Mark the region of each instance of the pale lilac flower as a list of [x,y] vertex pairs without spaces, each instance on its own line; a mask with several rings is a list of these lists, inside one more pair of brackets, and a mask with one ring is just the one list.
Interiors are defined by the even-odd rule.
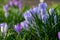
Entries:
[[3,7],[4,11],[4,12],[8,12],[8,5],[6,5]]
[[18,0],[12,0],[14,2]]
[[13,6],[13,2],[11,1],[9,1],[8,4],[9,6]]
[[21,24],[16,24],[18,25],[14,25],[14,29],[18,34],[20,32],[22,28]]
[[32,17],[31,13],[29,12],[31,11],[27,11],[27,12],[23,14],[23,15],[25,19],[25,20],[30,21]]
[[35,7],[31,10],[35,13],[39,12],[38,11],[38,7]]
[[49,15],[47,14],[43,15],[42,14],[43,18],[42,18],[44,23],[46,23],[46,22],[49,17]]
[[4,34],[2,35],[6,35],[7,30],[8,28],[7,23],[2,23],[0,24],[1,30],[1,32]]
[[34,15],[39,13],[38,7],[35,7],[30,9],[27,11],[31,11],[29,12]]
[[39,11],[40,13],[39,18],[42,19],[44,17],[41,15],[45,15],[46,13],[47,3],[43,2],[41,2],[38,6],[38,7],[40,10]]
[[58,32],[58,39],[60,40],[60,32]]
[[19,0],[19,6],[18,4],[19,9],[22,9],[22,0]]
[[54,9],[52,8],[49,9],[49,13],[51,16],[54,11]]
[[18,7],[21,11],[22,8],[22,4],[19,4]]
[[20,23],[23,28],[27,30],[28,30],[28,24],[29,24],[26,20]]
[[41,3],[37,6],[39,6],[39,9],[46,9],[47,7],[47,3],[41,2],[43,3]]
[[41,14],[40,12],[41,15],[45,15],[46,13],[46,9],[40,9]]
[[5,5],[3,8],[5,13],[4,14],[4,15],[7,19],[8,15],[8,9],[9,9],[8,5]]
[[14,1],[14,5],[17,6],[18,6],[18,1]]

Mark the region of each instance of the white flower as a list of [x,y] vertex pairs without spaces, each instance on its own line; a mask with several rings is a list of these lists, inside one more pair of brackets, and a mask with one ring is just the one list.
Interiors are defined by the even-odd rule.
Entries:
[[4,14],[7,19],[8,16],[8,12],[4,12],[6,13]]
[[1,30],[1,31],[5,36],[8,28],[7,23],[2,23],[0,24]]

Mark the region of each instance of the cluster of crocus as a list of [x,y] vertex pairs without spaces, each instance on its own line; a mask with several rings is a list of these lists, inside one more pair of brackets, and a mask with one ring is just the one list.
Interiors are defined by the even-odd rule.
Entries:
[[6,36],[6,34],[8,27],[7,23],[1,23],[0,26],[2,34]]
[[40,16],[44,23],[46,23],[46,21],[49,15],[46,13],[47,3],[44,2],[44,0],[40,1],[42,0],[39,1],[42,2],[38,5],[40,10]]
[[[32,8],[23,14],[23,15],[25,19],[25,20],[30,21],[32,19],[34,19],[32,15],[33,13],[33,15],[37,14],[40,20],[41,19],[42,19],[44,23],[45,23],[48,17],[48,14],[46,12],[47,4],[43,1],[42,0],[40,4],[39,2],[39,5],[35,7]],[[32,14],[31,15],[31,13],[32,13]]]
[[20,9],[22,8],[22,0],[9,0],[8,5],[11,6],[15,5],[16,6]]
[[3,8],[5,13],[5,17],[8,17],[8,13],[9,7],[13,6],[17,6],[19,9],[20,11],[22,8],[22,0],[9,0],[8,4],[6,4]]

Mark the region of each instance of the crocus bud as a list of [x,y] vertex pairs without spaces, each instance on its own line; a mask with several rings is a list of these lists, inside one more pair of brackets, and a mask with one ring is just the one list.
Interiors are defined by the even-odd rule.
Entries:
[[54,11],[54,9],[52,8],[49,9],[49,13],[51,16]]
[[47,14],[43,15],[42,14],[43,18],[42,18],[44,23],[46,23],[46,22],[49,17],[49,15]]
[[58,32],[58,39],[60,40],[60,32]]
[[54,18],[54,22],[56,25],[57,20],[57,16],[55,14]]

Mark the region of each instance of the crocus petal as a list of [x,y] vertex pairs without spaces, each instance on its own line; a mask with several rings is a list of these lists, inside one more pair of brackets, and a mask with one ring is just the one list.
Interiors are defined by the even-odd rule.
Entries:
[[58,32],[58,37],[60,40],[60,32]]
[[22,21],[24,22],[21,22],[22,27],[27,30],[28,30],[28,25],[27,21]]

